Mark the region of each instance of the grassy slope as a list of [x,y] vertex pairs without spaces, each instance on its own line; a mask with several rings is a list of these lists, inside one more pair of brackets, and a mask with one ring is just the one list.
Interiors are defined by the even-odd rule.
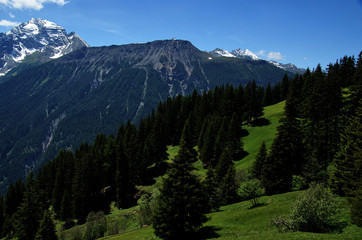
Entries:
[[249,133],[249,135],[243,138],[244,146],[244,150],[250,153],[246,157],[236,163],[236,169],[247,169],[251,167],[254,160],[256,156],[263,141],[265,141],[267,149],[269,149],[271,145],[276,134],[276,129],[279,124],[279,120],[282,116],[284,112],[285,101],[284,101],[277,104],[270,106],[264,108],[264,118],[270,121],[270,124],[266,126],[255,127],[247,126],[243,126]]
[[[277,216],[286,215],[290,212],[291,206],[300,192],[293,192],[271,196],[263,196],[260,201],[266,203],[267,205],[249,210],[250,202],[246,201],[222,207],[220,212],[209,214],[210,219],[204,226],[203,230],[204,236],[201,236],[197,239],[223,239],[227,240],[244,239],[362,239],[362,228],[359,228],[354,225],[346,227],[342,234],[321,234],[297,232],[293,233],[279,233],[276,228],[271,225],[271,220]],[[264,117],[270,121],[270,125],[259,127],[246,126],[245,128],[249,131],[249,135],[243,139],[244,143],[244,149],[250,154],[236,163],[237,169],[246,169],[251,166],[262,142],[265,141],[268,149],[270,147],[275,136],[277,127],[284,111],[285,101],[275,105],[264,108]],[[146,227],[138,230],[115,236],[104,239],[123,240],[129,240],[134,239],[145,240],[158,239],[153,233],[152,227]],[[173,159],[177,153],[179,146],[168,148],[169,158]],[[198,161],[195,165],[200,170],[202,167]],[[202,170],[198,173],[202,175]]]
[[[359,228],[354,225],[346,227],[343,233],[339,234],[320,234],[299,232],[289,233],[279,233],[276,228],[271,225],[271,220],[278,216],[288,214],[291,206],[300,192],[293,192],[271,196],[261,197],[261,201],[267,205],[249,210],[250,202],[246,201],[222,207],[220,212],[209,214],[210,220],[204,226],[202,230],[203,234],[197,239],[220,239],[224,240],[247,239],[334,239],[362,239],[362,228]],[[152,227],[147,227],[124,234],[106,238],[104,239],[123,240],[134,239],[145,240],[158,239],[153,233]]]

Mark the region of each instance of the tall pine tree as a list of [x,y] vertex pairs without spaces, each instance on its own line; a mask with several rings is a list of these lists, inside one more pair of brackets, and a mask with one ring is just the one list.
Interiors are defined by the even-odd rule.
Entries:
[[58,238],[56,234],[55,226],[53,221],[51,217],[51,215],[49,211],[44,211],[42,218],[40,222],[39,227],[35,236],[35,240],[57,240]]
[[207,199],[200,182],[196,176],[192,174],[193,166],[190,164],[195,161],[196,156],[192,152],[187,146],[187,145],[182,139],[181,141],[179,152],[167,173],[168,177],[164,179],[163,184],[160,190],[160,195],[158,201],[158,207],[155,212],[153,220],[153,226],[156,236],[166,240],[171,239],[184,239],[191,235],[200,228],[207,219],[205,215],[208,209]]

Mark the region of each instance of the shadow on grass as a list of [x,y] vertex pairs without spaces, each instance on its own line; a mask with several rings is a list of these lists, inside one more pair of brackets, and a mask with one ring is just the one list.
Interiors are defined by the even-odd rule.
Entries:
[[209,239],[213,239],[218,238],[221,236],[215,231],[221,230],[221,228],[217,228],[213,226],[207,226],[202,228],[194,234],[193,238],[189,238],[190,240],[193,239],[204,240]]
[[264,202],[265,203],[259,203],[255,205],[250,206],[248,209],[253,209],[259,207],[268,205],[268,204]]
[[271,123],[268,119],[264,118],[259,118],[255,120],[250,123],[251,126],[256,127],[266,126],[270,124]]

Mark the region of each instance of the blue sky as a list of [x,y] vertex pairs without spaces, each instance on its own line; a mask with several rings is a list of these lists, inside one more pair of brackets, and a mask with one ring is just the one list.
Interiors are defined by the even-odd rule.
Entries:
[[357,55],[362,49],[362,0],[224,0],[76,0],[0,0],[0,32],[9,31],[14,24],[29,21],[32,17],[46,19],[64,27],[68,32],[74,31],[92,46],[115,45],[146,42],[156,40],[173,38],[189,40],[200,50],[210,51],[216,48],[222,48],[230,51],[237,48],[248,49],[266,59],[276,60],[283,63],[293,63],[300,67],[308,67],[313,68],[320,62],[324,68],[329,63],[345,55]]

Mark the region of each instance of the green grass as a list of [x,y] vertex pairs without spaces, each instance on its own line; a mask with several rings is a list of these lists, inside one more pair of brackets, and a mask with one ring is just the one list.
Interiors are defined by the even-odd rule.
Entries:
[[264,108],[264,113],[263,118],[264,118],[270,121],[269,125],[257,127],[249,126],[243,126],[250,134],[242,139],[244,144],[244,150],[249,153],[246,157],[239,161],[237,161],[235,165],[237,170],[244,169],[248,169],[252,166],[253,160],[254,162],[256,156],[263,141],[265,141],[267,149],[269,149],[275,137],[276,133],[276,129],[279,124],[279,119],[283,116],[284,112],[285,101],[284,101],[277,104],[270,106]]
[[[216,239],[225,240],[248,239],[252,240],[261,239],[318,239],[362,239],[362,229],[354,225],[350,225],[344,229],[343,233],[337,234],[333,233],[327,234],[321,234],[302,232],[279,233],[276,227],[271,224],[271,220],[279,216],[288,214],[294,201],[301,192],[292,192],[283,194],[270,196],[265,196],[260,199],[260,202],[265,203],[265,206],[250,209],[251,203],[247,201],[242,202],[222,207],[219,212],[209,214],[210,220],[204,226],[200,239]],[[123,234],[106,238],[105,239],[121,240],[136,239],[145,240],[158,239],[153,233],[153,228],[151,226]]]

